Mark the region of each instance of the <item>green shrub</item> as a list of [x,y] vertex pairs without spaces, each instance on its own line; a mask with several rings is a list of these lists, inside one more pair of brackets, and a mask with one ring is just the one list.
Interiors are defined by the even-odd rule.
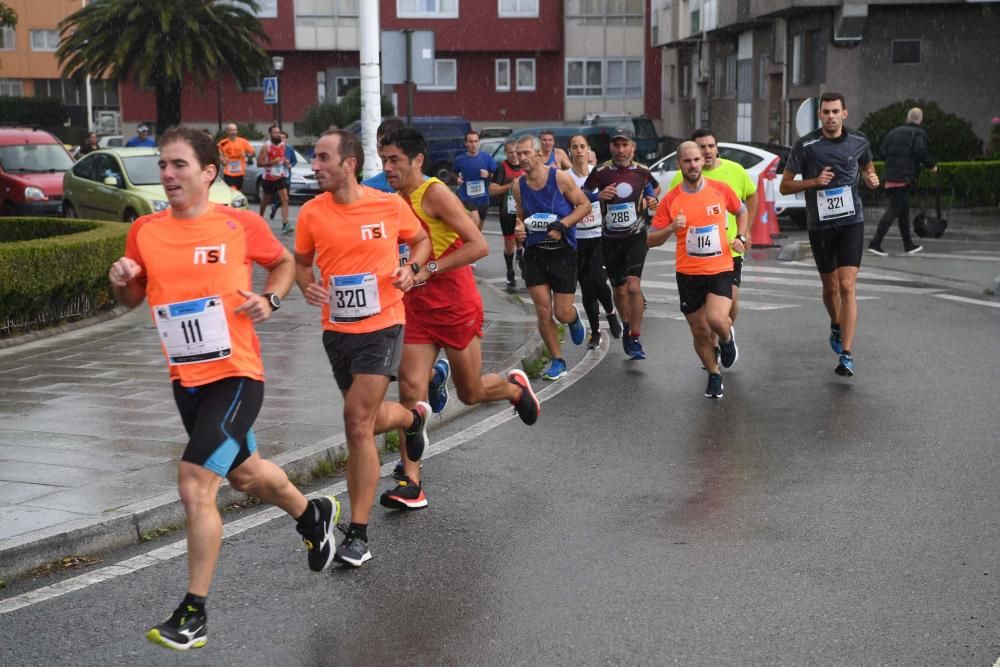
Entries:
[[[332,126],[344,128],[361,117],[361,91],[359,85],[350,90],[340,102],[322,102],[309,108],[298,125],[298,130],[307,135],[318,136]],[[391,116],[393,112],[391,101],[383,95],[381,99],[382,117]]]
[[924,113],[922,126],[928,134],[930,155],[937,161],[960,161],[971,160],[982,153],[982,142],[973,130],[970,122],[954,114],[943,111],[935,102],[929,101],[908,99],[883,108],[869,114],[858,129],[869,138],[875,159],[883,159],[880,149],[883,138],[889,131],[905,123],[907,111],[914,107],[920,107]]
[[[938,163],[942,194],[950,197],[953,204],[961,206],[977,207],[996,206],[1000,203],[1000,160],[999,161],[944,162]],[[930,192],[934,192],[936,175],[928,170],[922,170],[917,186]],[[884,162],[875,162],[874,165],[881,181],[884,183]],[[864,198],[872,201],[878,196],[862,187],[861,193],[872,193]]]
[[61,100],[53,98],[0,96],[0,116],[7,124],[19,124],[29,127],[37,126],[46,127],[61,126],[68,120],[68,116]]
[[1000,118],[994,118],[991,133],[989,155],[993,160],[1000,160]]
[[[12,218],[0,218],[0,336],[50,325],[68,318],[88,316],[114,305],[113,296],[107,276],[109,266],[122,255],[129,226],[123,223],[43,218]],[[35,230],[34,238],[29,238],[28,231]]]

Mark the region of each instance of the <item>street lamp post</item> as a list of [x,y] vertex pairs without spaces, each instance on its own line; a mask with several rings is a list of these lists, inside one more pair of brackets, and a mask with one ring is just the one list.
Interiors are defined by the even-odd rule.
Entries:
[[281,56],[272,56],[272,65],[277,77],[277,89],[276,122],[280,127],[282,123],[281,92],[281,87],[280,78],[284,65],[284,58]]

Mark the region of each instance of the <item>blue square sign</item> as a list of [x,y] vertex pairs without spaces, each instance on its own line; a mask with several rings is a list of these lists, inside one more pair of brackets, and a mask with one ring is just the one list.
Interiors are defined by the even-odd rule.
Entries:
[[263,78],[264,102],[266,104],[277,104],[278,100],[278,78],[274,76]]

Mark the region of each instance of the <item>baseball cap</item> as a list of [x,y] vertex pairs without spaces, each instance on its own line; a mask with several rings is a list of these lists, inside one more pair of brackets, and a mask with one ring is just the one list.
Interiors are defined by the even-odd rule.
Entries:
[[137,133],[145,132],[149,132],[149,128],[145,125],[139,125],[137,128]]
[[619,126],[614,129],[611,135],[611,139],[613,140],[617,138],[624,138],[631,141],[634,140],[634,135],[633,131],[629,128],[623,126]]

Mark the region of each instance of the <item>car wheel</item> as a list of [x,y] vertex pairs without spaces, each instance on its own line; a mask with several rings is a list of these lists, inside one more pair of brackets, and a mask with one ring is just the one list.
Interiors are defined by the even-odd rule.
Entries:
[[434,165],[431,170],[431,175],[442,181],[447,185],[451,185],[453,180],[453,175],[450,163],[445,162],[441,162]]
[[63,213],[65,218],[77,218],[78,216],[76,211],[72,204],[67,201],[63,201]]
[[123,221],[130,223],[134,223],[139,216],[133,209],[130,208],[125,210],[123,217]]
[[4,205],[2,209],[4,216],[18,216],[17,206],[11,201],[7,201]]

